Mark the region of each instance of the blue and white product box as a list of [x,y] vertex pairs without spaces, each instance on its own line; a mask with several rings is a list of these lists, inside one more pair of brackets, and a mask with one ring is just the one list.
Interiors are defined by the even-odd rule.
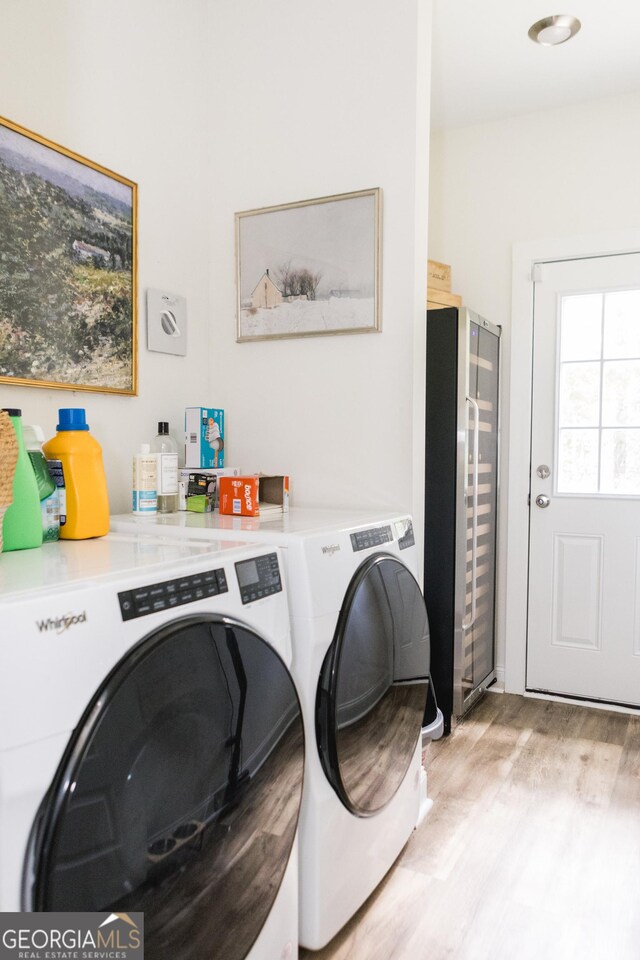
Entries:
[[196,407],[190,407],[185,409],[185,468],[213,469],[224,467],[224,410],[220,409]]

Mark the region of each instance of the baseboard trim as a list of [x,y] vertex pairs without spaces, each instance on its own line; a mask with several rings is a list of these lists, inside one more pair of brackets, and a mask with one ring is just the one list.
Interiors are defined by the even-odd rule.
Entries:
[[552,702],[563,703],[595,709],[627,714],[633,716],[640,716],[640,707],[634,707],[630,705],[610,702],[599,701],[587,698],[571,697],[567,695],[554,694],[547,692],[526,689],[523,695],[527,698],[551,701]]

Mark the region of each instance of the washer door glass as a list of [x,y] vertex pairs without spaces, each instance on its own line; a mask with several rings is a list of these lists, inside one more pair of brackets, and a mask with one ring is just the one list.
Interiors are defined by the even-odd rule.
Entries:
[[360,816],[371,816],[385,806],[398,790],[409,768],[420,734],[427,693],[430,658],[429,630],[425,603],[417,582],[405,565],[391,556],[378,554],[369,558],[359,567],[350,584],[340,613],[334,638],[323,665],[316,700],[316,729],[321,760],[328,779],[347,809]]
[[280,888],[296,835],[303,779],[304,749],[300,707],[293,681],[279,655],[255,633],[231,619],[204,615],[173,622],[139,643],[114,669],[93,699],[75,731],[36,822],[32,840],[33,888],[27,908],[39,911],[143,911],[148,956],[176,960],[239,960],[246,957],[262,928]]

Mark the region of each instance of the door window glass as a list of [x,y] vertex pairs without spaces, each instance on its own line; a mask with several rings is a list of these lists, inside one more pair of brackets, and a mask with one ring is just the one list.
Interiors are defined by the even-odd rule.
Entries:
[[564,296],[560,301],[560,334],[556,444],[558,458],[557,493],[640,496],[640,289]]
[[150,957],[179,957],[183,960],[240,960],[246,956],[265,923],[282,881],[296,833],[303,774],[303,734],[300,708],[291,676],[273,649],[257,635],[230,620],[200,617],[175,623],[142,642],[119,664],[96,695],[69,746],[39,817],[34,850],[34,894],[31,909],[49,911],[144,911],[145,941]]
[[640,290],[628,290],[606,294],[605,303],[604,354],[605,359],[640,358]]

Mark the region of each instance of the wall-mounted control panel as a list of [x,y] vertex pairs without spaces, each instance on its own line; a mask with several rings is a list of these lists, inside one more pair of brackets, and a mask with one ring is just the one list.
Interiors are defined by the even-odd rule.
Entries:
[[160,352],[184,356],[187,351],[187,306],[185,298],[166,291],[150,289],[147,292],[147,346],[150,351]]

